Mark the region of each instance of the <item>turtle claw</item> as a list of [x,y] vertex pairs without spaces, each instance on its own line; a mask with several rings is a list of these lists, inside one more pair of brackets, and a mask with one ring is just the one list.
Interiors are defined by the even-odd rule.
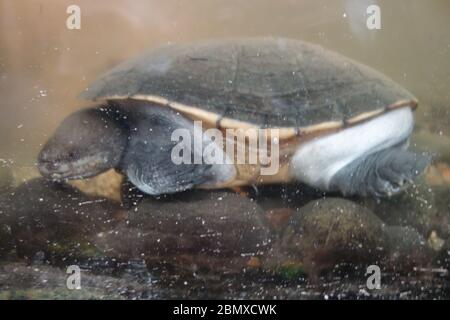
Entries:
[[391,197],[406,190],[413,182],[414,178],[421,174],[425,169],[429,162],[429,158],[425,156],[416,154],[400,149],[395,149],[385,154],[379,161],[376,166],[376,175],[377,179],[388,183],[379,183],[376,185],[385,185],[382,187],[384,196]]
[[377,197],[387,197],[389,198],[394,196],[400,193],[406,189],[409,185],[410,184],[403,182],[405,181],[399,181],[398,183],[394,183],[386,180],[379,180],[377,184],[376,189],[371,192],[373,194]]

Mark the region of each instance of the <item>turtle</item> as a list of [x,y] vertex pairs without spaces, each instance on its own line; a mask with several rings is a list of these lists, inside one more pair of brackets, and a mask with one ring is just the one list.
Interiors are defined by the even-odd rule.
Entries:
[[[65,119],[38,155],[38,167],[43,176],[56,180],[77,179],[94,176],[110,168],[118,169],[142,192],[155,196],[199,188],[232,188],[267,184],[300,182],[325,192],[338,192],[344,195],[390,197],[403,191],[424,171],[430,161],[428,154],[417,154],[408,150],[408,142],[414,126],[414,113],[419,101],[408,91],[381,73],[363,64],[315,44],[299,40],[269,37],[216,40],[185,44],[169,44],[153,49],[120,64],[97,79],[81,93],[81,98],[94,101],[97,105],[74,113]],[[261,161],[240,163],[223,147],[228,138],[218,138],[204,132],[220,132],[254,130],[264,134],[257,139],[277,148],[277,169],[273,174],[261,174],[271,164]],[[196,147],[187,141],[173,139],[173,133],[181,128],[201,142]],[[173,159],[174,151],[181,146],[186,159],[201,159],[178,163]],[[204,147],[226,160],[222,162],[206,161]],[[251,139],[246,135],[242,141],[233,137],[232,142],[245,149]]]

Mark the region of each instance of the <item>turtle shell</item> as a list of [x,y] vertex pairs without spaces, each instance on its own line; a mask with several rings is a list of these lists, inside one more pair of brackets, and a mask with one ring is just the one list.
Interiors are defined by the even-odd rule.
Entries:
[[366,120],[394,108],[408,106],[415,108],[417,104],[415,99],[410,93],[382,74],[366,66],[316,45],[296,40],[265,38],[213,41],[192,45],[167,45],[122,63],[102,76],[81,94],[83,98],[95,100],[101,99],[114,100],[127,98],[150,101],[174,108],[194,119],[204,120],[221,127],[232,127],[253,126],[263,128],[286,128],[288,135],[323,130],[337,129]]

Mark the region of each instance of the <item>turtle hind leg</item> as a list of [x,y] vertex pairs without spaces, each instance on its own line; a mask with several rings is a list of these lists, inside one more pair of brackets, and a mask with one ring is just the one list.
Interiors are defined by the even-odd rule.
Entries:
[[413,153],[403,149],[398,145],[358,159],[349,164],[337,172],[331,180],[329,186],[330,190],[336,190],[340,191],[345,195],[360,195],[364,196],[371,195],[379,197],[389,197],[399,193],[407,188],[414,178],[423,172],[430,162],[430,158],[427,156]]

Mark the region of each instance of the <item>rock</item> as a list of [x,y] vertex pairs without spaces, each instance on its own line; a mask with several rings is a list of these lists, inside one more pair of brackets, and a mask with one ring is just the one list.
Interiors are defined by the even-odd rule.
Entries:
[[308,274],[314,278],[318,276],[322,271],[330,270],[340,264],[360,265],[367,266],[373,264],[379,265],[386,269],[396,269],[400,259],[409,259],[404,264],[405,268],[428,261],[429,256],[425,255],[430,251],[425,247],[426,243],[418,232],[411,228],[395,227],[386,227],[382,221],[368,209],[348,200],[337,198],[327,198],[313,201],[302,208],[292,216],[290,222],[281,238],[278,250],[285,253],[284,260],[297,262],[302,265]]
[[96,246],[109,254],[117,256],[139,257],[143,258],[150,264],[170,263],[179,267],[194,270],[200,269],[236,271],[248,266],[254,265],[254,257],[264,254],[271,242],[271,235],[269,230],[263,223],[264,213],[253,201],[230,192],[212,191],[198,191],[198,190],[157,200],[147,196],[132,212],[127,212],[127,217],[122,223],[109,232],[105,232],[94,240]]
[[430,264],[435,254],[423,236],[418,231],[411,227],[389,226],[385,228],[385,233],[387,237],[386,246],[385,244],[388,253],[385,258],[385,264],[389,266],[389,269],[396,271],[412,270],[418,266],[425,266]]
[[30,261],[50,262],[56,264],[78,263],[93,269],[105,268],[114,270],[115,266],[136,261],[150,270],[177,270],[177,275],[184,270],[188,274],[195,272],[220,274],[227,273],[239,273],[243,270],[262,269],[269,270],[278,269],[287,274],[313,274],[321,270],[328,270],[338,264],[345,263],[356,265],[378,263],[386,265],[396,264],[403,259],[408,260],[407,266],[422,263],[425,242],[420,234],[411,227],[386,227],[381,220],[368,209],[350,201],[338,198],[326,198],[313,201],[298,210],[287,208],[265,211],[253,200],[231,192],[198,190],[158,198],[146,197],[132,210],[125,210],[116,202],[103,198],[89,196],[66,184],[55,184],[42,179],[35,179],[19,186],[2,206],[4,214],[0,218],[0,252],[13,251]]
[[295,211],[294,209],[290,208],[279,208],[275,209],[269,209],[266,214],[266,218],[270,227],[275,231],[277,232],[281,232],[288,225],[289,221],[290,218]]
[[191,271],[201,269],[218,271],[225,270],[238,272],[243,268],[255,266],[253,258],[263,254],[271,244],[271,236],[269,228],[264,225],[264,212],[251,200],[229,192],[218,192],[198,191],[163,197],[159,200],[148,196],[133,210],[126,211],[117,203],[108,199],[88,196],[73,187],[63,184],[55,184],[42,179],[35,179],[18,187],[9,202],[7,210],[8,216],[2,217],[0,224],[8,226],[10,231],[3,242],[16,250],[19,256],[32,260],[39,254],[44,256],[46,261],[89,261],[93,264],[101,265],[113,261],[117,263],[133,260],[145,260],[148,266],[168,265]]
[[103,198],[95,198],[86,196],[76,189],[66,184],[56,184],[43,179],[39,178],[28,181],[17,187],[9,198],[3,201],[2,206],[4,214],[1,218],[0,225],[7,226],[9,230],[9,240],[5,243],[10,244],[20,255],[31,259],[36,253],[41,251],[45,253],[47,257],[62,257],[66,259],[91,256],[98,251],[89,240],[89,236],[102,231],[117,223],[117,217],[120,212],[120,207]]
[[327,198],[310,202],[292,216],[281,240],[281,250],[286,250],[289,260],[302,261],[309,274],[317,274],[322,270],[329,269],[341,262],[361,263],[370,264],[376,262],[385,244],[383,224],[371,211],[350,201],[338,198]]
[[47,299],[51,300],[80,299],[84,300],[89,299],[114,299],[159,298],[159,296],[152,294],[152,288],[128,279],[120,279],[108,276],[100,275],[96,275],[86,270],[81,271],[80,285],[81,289],[77,290],[69,290],[66,285],[68,275],[64,270],[46,265],[29,265],[17,263],[0,263],[0,300],[11,299],[40,300]]
[[376,199],[372,198],[357,199],[358,203],[370,209],[384,221],[387,225],[408,226],[415,228],[421,233],[423,237],[427,237],[433,230],[437,231],[439,235],[444,237],[448,236],[449,226],[449,215],[447,210],[443,210],[438,203],[441,201],[437,195],[437,189],[429,187],[423,178],[419,180],[404,192],[391,198]]
[[[254,201],[231,192],[198,190],[158,198],[146,197],[132,210],[125,210],[116,202],[103,198],[88,196],[68,185],[51,183],[42,179],[36,179],[19,186],[6,200],[0,202],[0,210],[6,214],[0,215],[0,226],[6,226],[3,239],[0,232],[0,246],[17,252],[19,259],[25,257],[27,264],[3,261],[0,265],[0,298],[109,298],[172,298],[189,297],[246,298],[280,297],[303,298],[307,295],[315,298],[323,286],[311,287],[298,279],[306,274],[312,279],[320,272],[347,265],[362,265],[361,271],[369,264],[379,263],[383,271],[422,266],[421,254],[425,252],[421,235],[411,227],[387,227],[369,210],[347,200],[330,198],[316,200],[297,210],[283,208],[265,211]],[[365,282],[364,276],[347,280],[357,272],[353,268],[341,281],[328,283],[326,294],[340,294],[362,296],[357,292]],[[64,268],[72,264],[78,264],[83,270],[82,290],[74,292],[64,287],[67,275]],[[400,277],[389,285],[389,295],[399,291],[395,288],[409,289]],[[415,292],[421,293],[422,282],[413,285]],[[269,229],[270,218],[275,222],[275,233]],[[430,291],[429,296],[440,295],[435,291]],[[286,218],[289,224],[283,228]]]

